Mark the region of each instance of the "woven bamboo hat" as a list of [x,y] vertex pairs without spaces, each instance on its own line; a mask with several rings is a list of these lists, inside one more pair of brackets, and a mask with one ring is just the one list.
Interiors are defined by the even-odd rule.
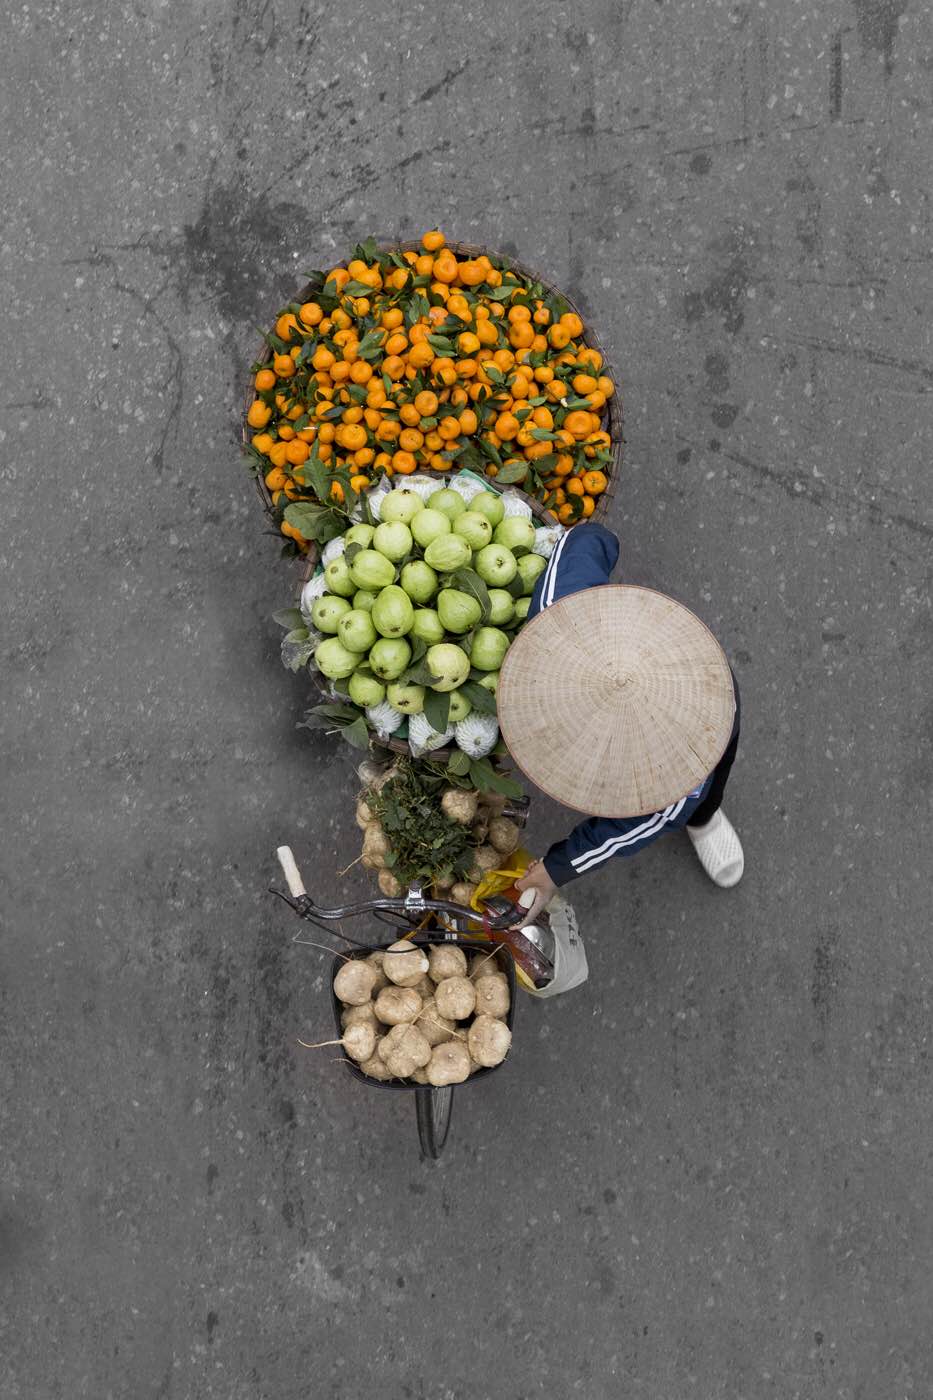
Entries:
[[576,592],[547,607],[524,628],[505,655],[497,692],[499,722],[504,739],[519,768],[543,791],[568,807],[598,817],[631,817],[658,812],[699,786],[719,761],[729,740],[736,709],[731,672],[721,647],[707,627],[683,605],[653,589],[624,585],[605,585]]

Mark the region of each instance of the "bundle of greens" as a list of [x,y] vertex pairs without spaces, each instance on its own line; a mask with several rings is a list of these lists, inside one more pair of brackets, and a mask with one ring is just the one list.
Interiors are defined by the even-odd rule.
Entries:
[[497,867],[518,843],[519,827],[503,814],[507,799],[493,792],[483,794],[451,787],[444,771],[425,764],[401,759],[364,793],[357,806],[357,819],[363,831],[363,864],[378,872],[379,886],[388,896],[398,895],[414,881],[453,893],[458,902],[468,903],[472,886],[486,870]]

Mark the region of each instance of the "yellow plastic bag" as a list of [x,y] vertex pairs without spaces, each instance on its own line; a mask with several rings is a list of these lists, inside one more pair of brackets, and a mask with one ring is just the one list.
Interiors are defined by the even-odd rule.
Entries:
[[489,870],[478,883],[471,900],[471,907],[478,912],[482,912],[484,901],[491,896],[502,892],[507,889],[526,873],[534,858],[532,854],[523,848],[517,848],[510,858],[515,868]]

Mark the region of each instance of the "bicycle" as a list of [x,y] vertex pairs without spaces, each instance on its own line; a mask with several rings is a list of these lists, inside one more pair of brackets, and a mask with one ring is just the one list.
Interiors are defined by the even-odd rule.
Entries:
[[[269,890],[288,904],[300,918],[333,935],[327,923],[370,914],[391,925],[399,935],[423,947],[451,943],[473,952],[487,948],[509,980],[510,1004],[506,1022],[512,1030],[516,1001],[516,981],[514,965],[509,948],[488,938],[488,932],[509,926],[510,915],[498,919],[477,914],[474,910],[449,901],[426,899],[418,885],[412,885],[403,898],[378,898],[328,910],[316,905],[307,892],[290,847],[278,847],[277,856],[290,893],[286,894],[272,885]],[[436,1087],[399,1081],[378,1081],[364,1074],[346,1054],[342,1061],[356,1078],[373,1087],[414,1092],[418,1133],[423,1156],[435,1160],[440,1156],[449,1135],[455,1086]],[[360,942],[342,931],[336,935],[366,954],[383,949],[389,945]],[[465,1083],[470,1084],[494,1072],[498,1066],[476,1070]],[[338,1038],[342,1033],[340,1023],[341,1003],[331,993]],[[336,954],[332,970],[335,975],[343,959]],[[449,924],[440,923],[438,916],[445,916]],[[469,925],[479,931],[467,935]]]

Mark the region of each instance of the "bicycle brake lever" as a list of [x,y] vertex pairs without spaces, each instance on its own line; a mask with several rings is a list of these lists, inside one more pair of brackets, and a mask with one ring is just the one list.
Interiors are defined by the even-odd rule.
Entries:
[[304,917],[311,904],[310,898],[305,894],[296,898],[270,884],[267,891],[275,895],[288,905],[299,917]]

